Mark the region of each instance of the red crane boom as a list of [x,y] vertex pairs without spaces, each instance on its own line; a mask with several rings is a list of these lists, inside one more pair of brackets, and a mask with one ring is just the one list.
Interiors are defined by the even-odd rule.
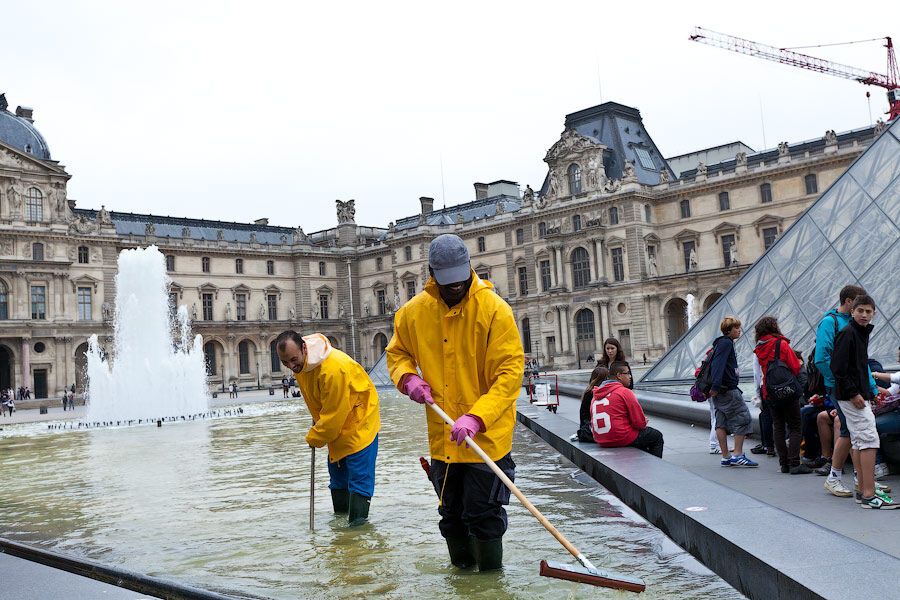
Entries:
[[887,89],[889,108],[889,119],[893,120],[900,115],[900,89],[897,63],[891,37],[885,38],[888,58],[888,74],[883,74],[837,63],[796,52],[701,28],[696,26],[689,40],[743,54],[860,82],[866,85],[873,85]]

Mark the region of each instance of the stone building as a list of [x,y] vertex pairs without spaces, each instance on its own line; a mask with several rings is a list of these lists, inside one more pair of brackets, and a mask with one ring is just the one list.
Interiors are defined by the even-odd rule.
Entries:
[[[476,273],[490,280],[515,311],[527,353],[556,368],[584,365],[608,336],[619,337],[630,356],[656,358],[686,330],[689,294],[698,315],[832,182],[873,138],[873,127],[750,154],[742,151],[732,158],[676,174],[650,138],[637,110],[611,102],[566,116],[564,132],[545,155],[548,171],[538,191],[507,180],[475,185],[475,201],[436,210],[432,198],[420,197],[420,212],[379,227],[356,225],[354,200],[336,201],[337,227],[307,234],[302,229],[270,226],[265,218],[248,224],[78,208],[65,194],[69,173],[51,157],[47,143],[34,126],[33,110],[19,107],[13,114],[0,94],[0,387],[30,386],[38,395],[54,397],[73,383],[81,387],[87,338],[95,333],[108,343],[114,314],[116,259],[121,249],[156,244],[166,257],[172,304],[188,306],[196,332],[203,335],[212,390],[236,381],[241,386],[268,385],[284,376],[271,343],[285,328],[323,332],[367,367],[377,362],[392,333],[392,313],[422,288],[427,278],[427,247],[433,237],[450,231],[468,243]],[[703,156],[721,156],[723,149],[708,149]]]

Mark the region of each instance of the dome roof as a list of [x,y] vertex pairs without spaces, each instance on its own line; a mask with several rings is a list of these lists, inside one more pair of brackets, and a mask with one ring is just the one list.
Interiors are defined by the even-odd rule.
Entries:
[[14,114],[6,110],[8,106],[4,95],[0,93],[0,142],[16,148],[41,160],[51,160],[49,148],[44,138],[34,126],[31,117],[31,109],[19,107]]

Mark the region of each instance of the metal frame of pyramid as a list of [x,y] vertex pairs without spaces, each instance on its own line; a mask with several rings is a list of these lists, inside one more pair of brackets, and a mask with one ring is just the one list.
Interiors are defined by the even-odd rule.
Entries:
[[386,353],[384,353],[368,371],[368,375],[377,388],[393,388],[394,384],[390,377],[387,367],[386,358]]
[[736,343],[739,367],[742,374],[752,373],[753,326],[763,315],[777,316],[782,333],[792,340],[792,346],[807,355],[815,344],[815,329],[824,312],[836,306],[839,290],[846,284],[861,284],[876,301],[877,311],[869,351],[870,357],[880,361],[886,367],[896,367],[900,327],[900,240],[900,119],[896,119],[850,166],[706,312],[641,379],[639,383],[670,383],[690,381],[705,352],[719,334],[719,323],[725,315],[735,315],[742,321],[745,333]]

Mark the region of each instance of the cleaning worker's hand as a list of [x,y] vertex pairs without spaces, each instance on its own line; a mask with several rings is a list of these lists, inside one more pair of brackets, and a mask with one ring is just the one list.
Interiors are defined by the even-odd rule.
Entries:
[[407,374],[402,381],[403,392],[413,400],[420,404],[434,404],[429,384],[416,374]]
[[461,445],[465,440],[466,437],[474,438],[475,434],[485,430],[482,422],[477,416],[466,414],[456,420],[451,431],[451,440],[456,441],[457,445]]

